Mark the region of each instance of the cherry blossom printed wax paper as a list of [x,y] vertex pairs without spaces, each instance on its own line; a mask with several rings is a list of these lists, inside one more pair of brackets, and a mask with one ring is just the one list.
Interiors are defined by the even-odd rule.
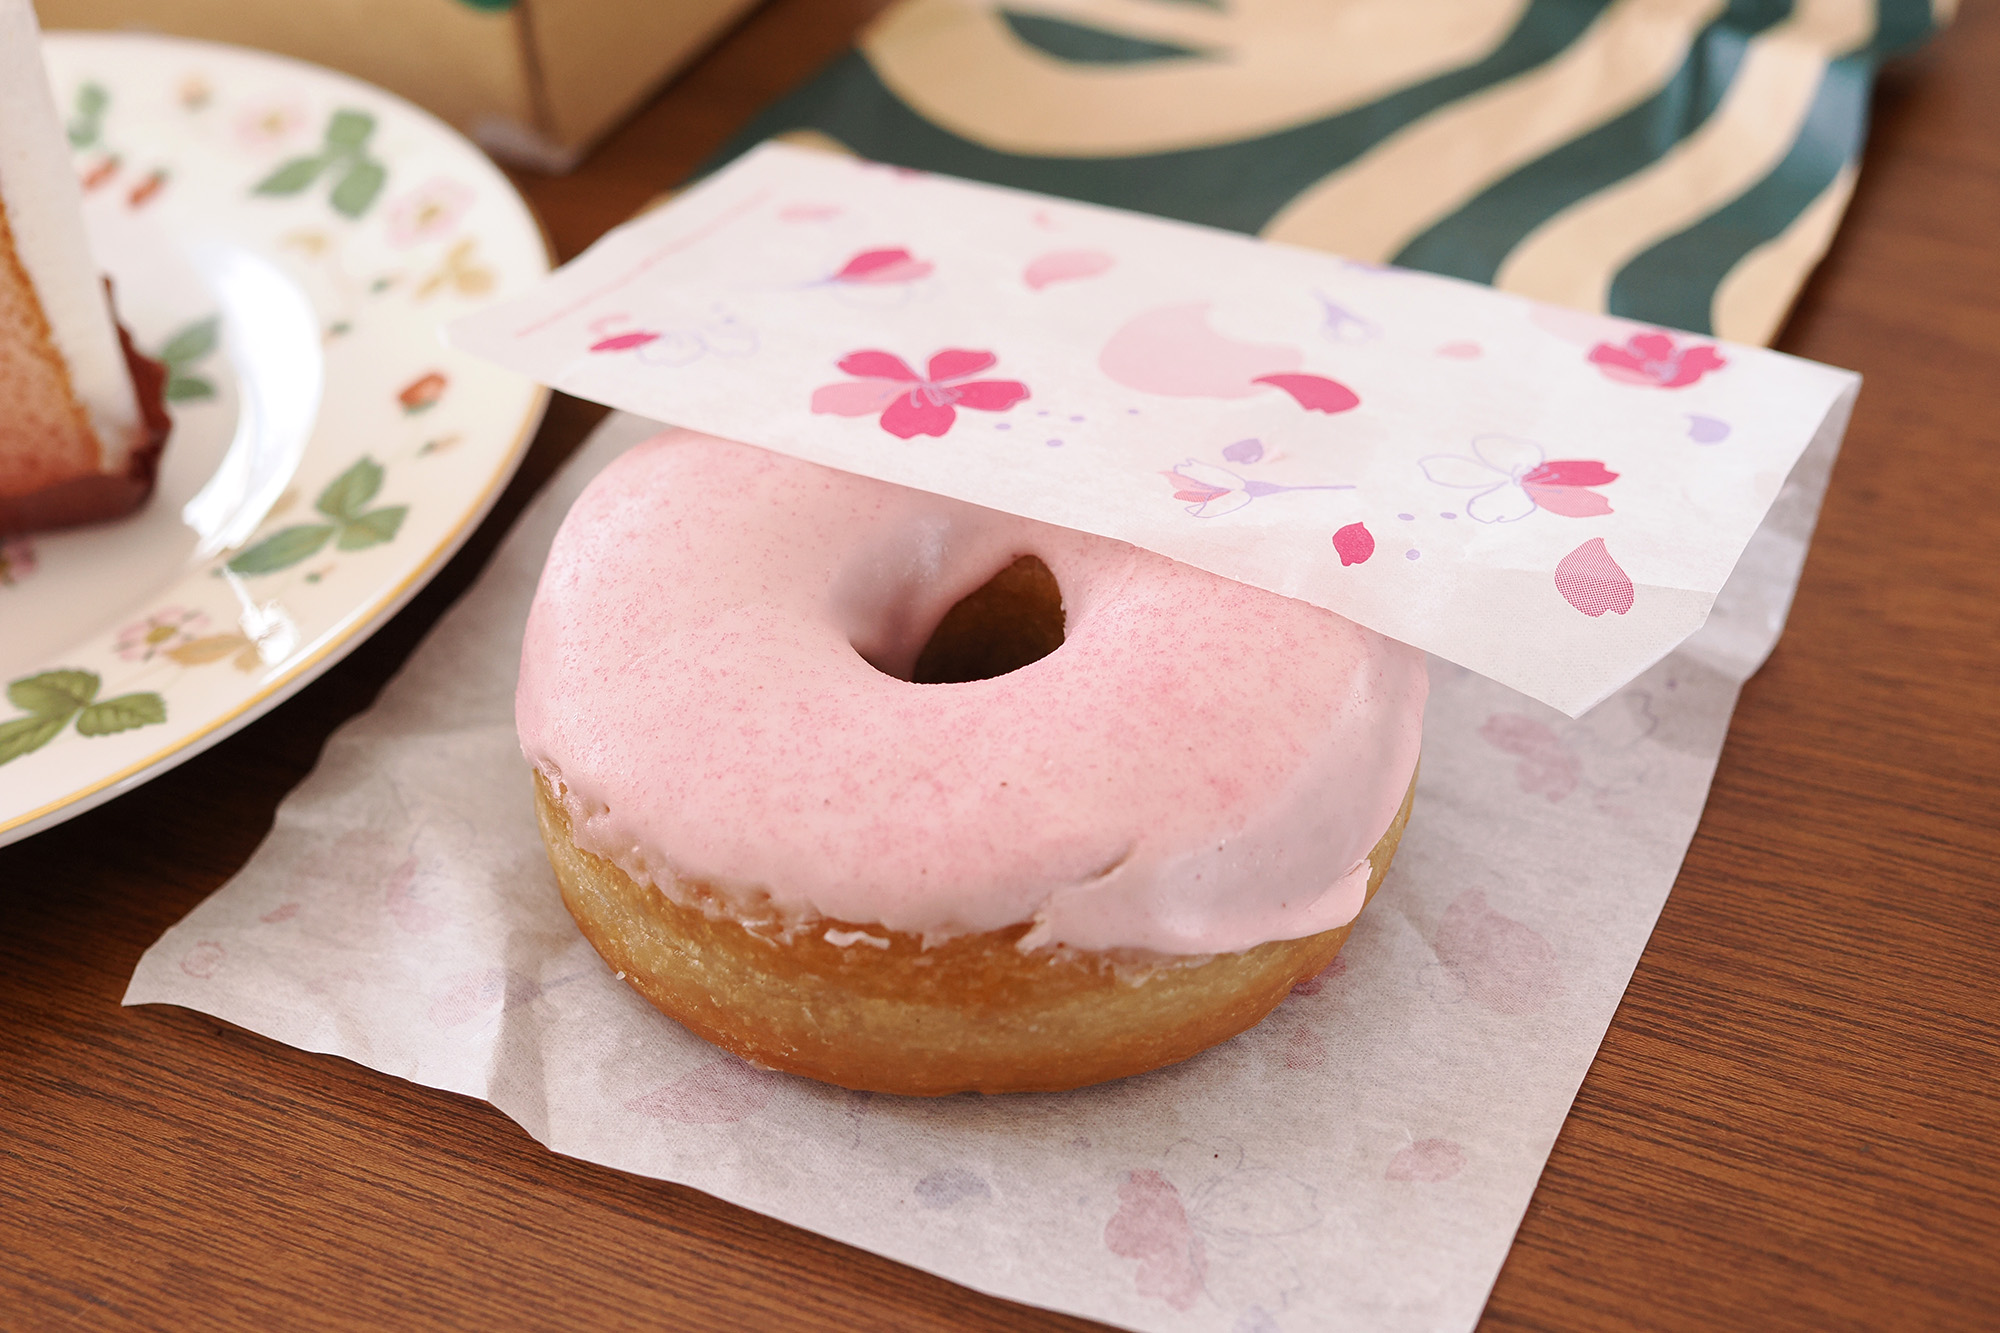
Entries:
[[768,144],[652,214],[617,229],[536,289],[461,320],[450,331],[458,344],[583,398],[866,475],[1134,543],[1227,577],[1314,602],[1578,715],[1639,674],[1699,627],[1738,556],[1808,442],[1844,431],[1857,377],[1778,353],[1547,306],[1464,281],[1373,265],[1215,230]]
[[518,648],[533,589],[557,524],[589,478],[654,426],[616,415],[531,506],[478,583],[443,619],[374,706],[331,737],[317,770],[280,805],[271,835],[242,871],[143,957],[125,1002],[184,1004],[289,1044],[492,1102],[555,1152],[671,1180],[999,1295],[1161,1333],[1467,1330],[1475,1323],[1550,1149],[1667,895],[1701,811],[1738,688],[1778,638],[1833,451],[1827,441],[1799,466],[1700,633],[1579,721],[1464,669],[1434,659],[1417,804],[1391,873],[1337,961],[1252,1030],[1173,1069],[1068,1094],[912,1099],[858,1094],[751,1067],[689,1035],[617,981],[568,920],[539,839],[512,710]]

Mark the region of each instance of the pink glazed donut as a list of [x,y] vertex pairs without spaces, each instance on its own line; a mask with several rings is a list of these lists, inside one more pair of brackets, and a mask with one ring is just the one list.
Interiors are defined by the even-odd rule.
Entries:
[[1215,576],[1131,546],[686,432],[668,432],[619,457],[579,497],[554,542],[526,628],[517,701],[519,737],[536,779],[541,828],[569,910],[607,961],[652,1003],[702,1036],[756,1063],[856,1088],[914,1094],[1068,1088],[1176,1062],[1259,1021],[1295,983],[1327,965],[1389,865],[1412,795],[1427,681],[1422,654],[1319,608]]

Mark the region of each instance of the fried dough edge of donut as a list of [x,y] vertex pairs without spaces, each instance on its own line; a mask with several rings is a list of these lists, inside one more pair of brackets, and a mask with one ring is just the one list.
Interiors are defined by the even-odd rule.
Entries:
[[[1128,951],[1106,954],[1060,949],[1024,954],[1014,946],[1028,925],[955,938],[925,950],[919,937],[867,925],[820,919],[782,944],[732,918],[683,904],[575,845],[566,811],[539,774],[535,783],[539,824],[566,906],[583,934],[612,968],[648,1002],[707,1041],[752,1063],[856,1090],[918,1096],[1068,1090],[1176,1064],[1257,1024],[1300,982],[1324,970],[1345,943],[1353,923],[1302,939],[1269,942],[1240,953],[1188,960]],[[1382,883],[1412,809],[1415,774],[1398,813],[1370,854],[1369,901]],[[889,945],[829,943],[825,932],[858,931]],[[684,884],[690,902],[716,898],[706,885]]]

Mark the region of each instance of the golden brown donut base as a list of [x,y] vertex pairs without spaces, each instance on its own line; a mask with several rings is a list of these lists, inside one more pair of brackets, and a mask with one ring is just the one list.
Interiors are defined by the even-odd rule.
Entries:
[[[1053,949],[1024,954],[1014,946],[1028,925],[953,939],[925,950],[919,937],[861,924],[820,919],[782,941],[743,925],[710,886],[682,881],[673,896],[636,882],[610,862],[576,848],[566,812],[538,774],[537,804],[541,830],[567,907],[585,935],[620,976],[657,1008],[712,1043],[754,1063],[854,1089],[912,1095],[1061,1090],[1123,1077],[1181,1061],[1256,1024],[1298,983],[1327,967],[1353,927],[1192,961],[1128,950],[1105,954]],[[1415,777],[1400,810],[1370,856],[1369,899],[1386,873],[1410,812]],[[826,931],[863,931],[889,945],[831,944]]]

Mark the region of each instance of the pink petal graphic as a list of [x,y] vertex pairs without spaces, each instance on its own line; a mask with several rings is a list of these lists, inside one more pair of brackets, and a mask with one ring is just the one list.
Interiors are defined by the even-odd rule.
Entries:
[[260,916],[258,920],[270,924],[280,924],[293,918],[302,910],[302,905],[298,902],[294,901],[285,903]]
[[1514,771],[1517,785],[1523,793],[1544,795],[1552,803],[1558,803],[1577,788],[1581,774],[1581,760],[1565,746],[1555,732],[1541,722],[1519,714],[1494,714],[1478,731],[1482,739],[1502,751],[1521,757]]
[[1555,949],[1545,938],[1531,928],[1488,907],[1483,891],[1475,889],[1460,895],[1443,913],[1432,945],[1438,960],[1465,986],[1467,995],[1481,1006],[1498,1013],[1518,1016],[1540,1012],[1563,991]]
[[787,222],[805,222],[826,220],[839,215],[842,210],[839,205],[819,203],[802,203],[786,205],[779,213],[780,220]]
[[1375,553],[1376,541],[1363,522],[1356,522],[1342,527],[1333,534],[1332,542],[1344,567],[1365,562]]
[[1284,1063],[1286,1069],[1299,1070],[1315,1070],[1324,1066],[1328,1058],[1328,1046],[1323,1036],[1309,1026],[1302,1024],[1294,1030],[1288,1042]]
[[889,353],[877,350],[865,350],[849,354],[838,363],[838,368],[848,374],[863,378],[898,380],[910,383],[918,382],[921,378],[905,362]]
[[1168,397],[1241,398],[1258,392],[1257,378],[1296,370],[1304,359],[1298,348],[1238,341],[1212,331],[1207,323],[1208,303],[1196,302],[1147,310],[1129,320],[1106,343],[1099,356],[1099,368],[1115,382],[1132,389]]
[[1448,342],[1435,350],[1437,355],[1453,359],[1467,360],[1476,359],[1483,355],[1483,349],[1479,343],[1467,340]]
[[909,439],[919,435],[941,437],[947,433],[955,422],[956,413],[950,404],[932,401],[922,390],[902,393],[882,413],[880,424],[883,429],[902,439]]
[[1027,386],[1017,381],[991,380],[951,385],[958,406],[985,411],[1003,412],[1030,396]]
[[509,981],[507,970],[497,967],[474,968],[456,975],[449,986],[428,1008],[428,1017],[435,1026],[449,1030],[484,1014],[504,1007]]
[[1305,410],[1333,414],[1347,411],[1359,406],[1360,400],[1352,390],[1337,381],[1317,375],[1298,373],[1281,373],[1258,377],[1253,383],[1270,385],[1289,393]]
[[882,411],[896,398],[909,392],[909,383],[883,379],[862,379],[826,385],[815,390],[811,399],[811,411],[817,414],[830,414],[846,416],[869,416]]
[[1555,586],[1564,598],[1580,612],[1593,618],[1601,617],[1607,610],[1623,616],[1635,603],[1635,588],[1631,579],[1610,555],[1602,538],[1594,538],[1579,546],[1560,561],[1554,571]]
[[1290,994],[1302,996],[1310,996],[1318,994],[1329,981],[1339,978],[1346,971],[1346,963],[1343,957],[1337,955],[1319,974],[1293,985]]
[[206,979],[212,977],[226,959],[226,949],[215,941],[200,941],[181,959],[180,966],[183,972],[198,979]]
[[1174,495],[1176,499],[1194,503],[1203,503],[1230,493],[1230,488],[1212,485],[1172,471],[1161,474],[1177,487]]
[[933,384],[961,379],[988,369],[997,363],[997,357],[992,352],[961,349],[945,349],[930,357],[927,368],[927,377]]
[[657,340],[661,336],[658,332],[636,331],[607,337],[591,345],[589,351],[593,353],[609,353],[632,349]]
[[858,253],[833,275],[832,281],[854,283],[882,283],[913,280],[928,275],[934,267],[927,262],[916,260],[906,248],[887,248]]
[[688,1124],[723,1124],[740,1122],[764,1108],[782,1084],[784,1076],[773,1071],[759,1069],[733,1056],[723,1056],[706,1063],[679,1078],[626,1103],[626,1109],[655,1118]]
[[1604,485],[1616,480],[1619,475],[1606,469],[1602,463],[1594,460],[1553,460],[1532,468],[1521,477],[1522,483],[1528,485],[1563,486],[1571,487]]
[[404,930],[414,934],[429,933],[449,924],[450,916],[436,905],[425,901],[426,886],[419,883],[420,860],[414,855],[409,857],[391,873],[385,888],[385,908],[393,920]]
[[1605,515],[1614,512],[1607,499],[1593,491],[1577,487],[1533,485],[1524,482],[1522,488],[1542,510],[1569,517],[1589,517]]
[[1387,1180],[1429,1183],[1450,1179],[1464,1168],[1466,1157],[1463,1148],[1453,1140],[1442,1138],[1426,1138],[1406,1146],[1392,1158],[1383,1176]]
[[1111,255],[1097,250],[1057,250],[1044,253],[1030,262],[1023,274],[1025,284],[1037,292],[1053,283],[1089,278],[1109,270],[1115,262]]
[[1163,1301],[1173,1308],[1184,1311],[1193,1307],[1204,1288],[1207,1264],[1201,1239],[1195,1235],[1176,1187],[1157,1170],[1143,1169],[1129,1172],[1118,1190],[1119,1207],[1104,1229],[1104,1244],[1113,1254],[1140,1262],[1134,1281],[1139,1296]]

